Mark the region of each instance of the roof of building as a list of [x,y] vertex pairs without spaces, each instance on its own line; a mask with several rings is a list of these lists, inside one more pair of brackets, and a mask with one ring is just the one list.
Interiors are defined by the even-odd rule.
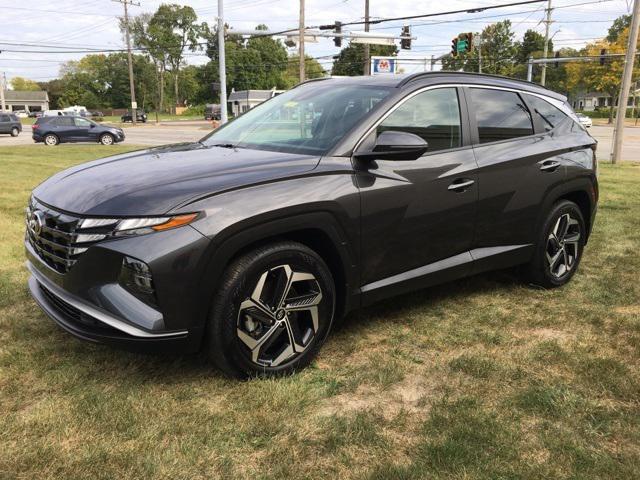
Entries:
[[49,100],[48,95],[46,91],[27,91],[5,90],[4,93],[6,101],[37,101],[44,102]]

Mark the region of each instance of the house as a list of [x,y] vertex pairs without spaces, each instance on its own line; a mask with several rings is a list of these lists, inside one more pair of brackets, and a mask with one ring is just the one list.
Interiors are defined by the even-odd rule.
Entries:
[[237,91],[233,90],[230,94],[227,101],[230,105],[231,112],[234,117],[240,115],[259,104],[283,92],[282,90],[276,90],[275,88],[271,90],[251,90]]
[[[610,107],[614,105],[614,99],[608,94],[601,92],[594,92],[582,93],[577,94],[572,100],[572,106],[574,110],[581,111],[593,111],[597,109]],[[631,92],[628,101],[628,107],[632,107],[634,96],[636,97],[640,96],[640,89]],[[639,105],[637,101],[635,105]]]
[[49,110],[49,99],[47,91],[27,91],[5,90],[4,93],[6,110],[11,111],[25,110],[32,111],[40,111]]

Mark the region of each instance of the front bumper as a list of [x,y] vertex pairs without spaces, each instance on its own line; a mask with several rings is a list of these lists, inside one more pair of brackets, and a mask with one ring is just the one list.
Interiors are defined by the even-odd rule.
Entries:
[[[200,273],[201,257],[208,243],[207,239],[189,226],[149,235],[105,241],[90,247],[67,273],[59,273],[44,262],[29,241],[25,241],[27,268],[31,274],[29,288],[32,296],[47,315],[66,331],[81,339],[114,345],[131,350],[191,352],[199,350],[206,317],[206,310],[195,294],[195,284]],[[156,287],[157,305],[153,307],[138,299],[118,283],[118,276],[124,256],[137,258],[150,266]]]

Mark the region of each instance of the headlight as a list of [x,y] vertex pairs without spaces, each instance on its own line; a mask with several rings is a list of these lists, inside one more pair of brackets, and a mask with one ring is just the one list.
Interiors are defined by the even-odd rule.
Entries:
[[79,233],[83,233],[83,231],[89,231],[86,233],[92,233],[99,232],[105,236],[111,235],[115,236],[138,235],[171,229],[186,225],[192,222],[198,217],[198,213],[187,214],[174,216],[118,219],[84,219],[78,229]]

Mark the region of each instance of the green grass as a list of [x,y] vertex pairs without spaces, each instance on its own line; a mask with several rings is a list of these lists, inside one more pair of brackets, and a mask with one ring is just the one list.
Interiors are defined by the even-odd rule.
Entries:
[[52,150],[38,145],[0,149],[0,478],[45,479],[143,478],[432,479],[640,479],[640,165],[601,166],[601,209],[579,273],[566,288],[544,291],[521,284],[508,272],[493,273],[459,281],[388,301],[353,315],[339,325],[311,367],[289,378],[230,382],[193,357],[141,356],[78,341],[61,331],[41,313],[27,294],[23,254],[23,209],[31,189],[44,178],[65,167],[109,153],[126,151],[130,146],[113,147],[64,145]]

